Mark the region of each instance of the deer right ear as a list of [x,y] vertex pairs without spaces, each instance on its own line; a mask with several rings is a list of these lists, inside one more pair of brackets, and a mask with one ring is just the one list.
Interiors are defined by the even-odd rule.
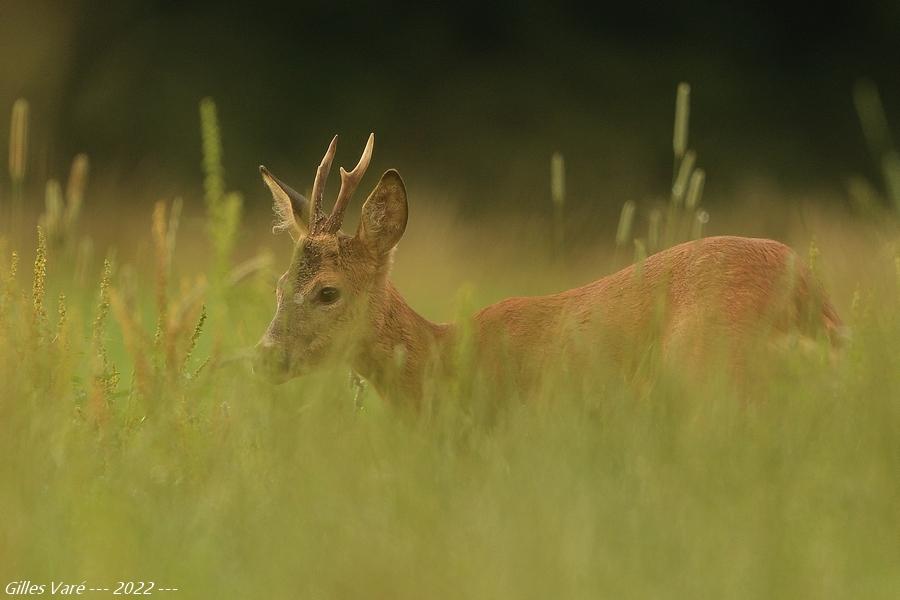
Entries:
[[377,256],[381,256],[391,251],[399,241],[405,231],[408,216],[407,195],[402,179],[396,170],[390,169],[384,173],[381,179],[364,204],[357,234],[357,238]]
[[273,228],[273,234],[282,231],[288,231],[292,239],[296,241],[308,228],[309,204],[307,199],[275,177],[264,166],[260,166],[260,172],[263,180],[272,193],[274,202],[273,207],[277,221]]

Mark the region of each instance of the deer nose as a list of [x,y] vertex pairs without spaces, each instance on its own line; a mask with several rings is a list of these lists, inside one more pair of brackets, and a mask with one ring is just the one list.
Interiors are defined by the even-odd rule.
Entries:
[[278,382],[283,381],[287,376],[289,369],[289,356],[286,347],[282,344],[274,340],[269,336],[264,336],[256,346],[255,351],[254,366],[254,371],[271,380]]

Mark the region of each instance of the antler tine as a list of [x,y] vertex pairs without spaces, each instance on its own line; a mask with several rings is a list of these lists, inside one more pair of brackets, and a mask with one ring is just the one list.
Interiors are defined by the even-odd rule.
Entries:
[[322,210],[322,202],[324,194],[325,186],[331,168],[335,153],[338,137],[336,134],[330,144],[317,170],[312,190],[311,201],[309,227],[310,233],[316,233],[320,230],[319,226],[324,217]]
[[341,186],[337,199],[333,208],[323,227],[323,231],[333,233],[337,232],[341,226],[346,208],[355,190],[358,186],[368,167],[372,156],[374,143],[374,133],[370,133],[366,145],[356,167],[348,173],[343,167],[340,168]]

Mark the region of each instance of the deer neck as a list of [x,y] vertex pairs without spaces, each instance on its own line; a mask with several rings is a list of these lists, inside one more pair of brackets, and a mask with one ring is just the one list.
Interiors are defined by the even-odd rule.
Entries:
[[423,382],[429,369],[441,369],[452,330],[451,325],[434,323],[423,317],[410,307],[390,281],[386,281],[383,288],[371,296],[369,318],[372,325],[370,333],[363,340],[352,363],[353,369],[372,383],[382,397],[392,402],[401,401],[417,403],[421,399]]

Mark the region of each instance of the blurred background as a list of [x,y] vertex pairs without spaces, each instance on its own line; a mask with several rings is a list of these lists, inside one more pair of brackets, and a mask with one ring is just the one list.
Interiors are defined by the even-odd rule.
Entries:
[[[878,85],[888,116],[900,122],[900,2],[865,0],[819,7],[793,2],[565,3],[556,2],[352,3],[345,2],[231,3],[119,0],[115,2],[6,0],[0,1],[0,106],[5,114],[19,96],[31,101],[30,180],[38,196],[47,177],[64,178],[75,152],[91,156],[92,186],[105,190],[96,202],[144,203],[181,194],[187,207],[203,204],[198,100],[209,95],[218,105],[228,186],[244,192],[247,212],[270,210],[256,167],[262,162],[299,189],[308,189],[317,163],[331,135],[342,134],[338,163],[353,164],[369,130],[378,134],[373,172],[394,166],[402,172],[412,193],[470,216],[495,209],[539,216],[549,207],[550,155],[557,150],[567,158],[567,206],[601,224],[614,220],[623,201],[666,196],[672,175],[672,123],[676,84],[691,82],[691,142],[708,174],[703,202],[712,205],[759,193],[841,204],[848,176],[860,174],[878,183],[878,165],[869,156],[853,103],[853,84],[864,77]],[[8,139],[9,121],[0,118],[0,139]]]
[[[900,89],[900,0],[834,3],[750,2],[425,2],[193,2],[173,0],[0,0],[0,580],[109,585],[128,578],[182,589],[171,598],[422,598],[603,598],[900,598],[900,436]],[[275,282],[289,263],[290,238],[270,236],[273,203],[256,170],[261,163],[300,191],[308,190],[331,135],[341,134],[336,165],[354,165],[370,130],[377,133],[374,162],[361,187],[369,191],[386,168],[400,169],[410,195],[410,220],[390,277],[411,306],[432,321],[459,320],[502,298],[567,290],[633,263],[681,240],[723,233],[771,237],[788,243],[826,289],[853,335],[845,353],[785,338],[747,379],[759,397],[730,391],[721,356],[710,356],[701,381],[657,364],[665,348],[653,342],[632,379],[601,361],[584,377],[564,361],[540,372],[546,398],[523,407],[467,376],[425,379],[436,392],[417,419],[405,419],[370,388],[359,411],[343,365],[274,387],[252,376],[247,359],[273,316]],[[672,134],[679,82],[690,82],[689,149],[678,156]],[[359,196],[348,213],[349,231],[363,201]],[[475,364],[454,348],[452,364]]]

